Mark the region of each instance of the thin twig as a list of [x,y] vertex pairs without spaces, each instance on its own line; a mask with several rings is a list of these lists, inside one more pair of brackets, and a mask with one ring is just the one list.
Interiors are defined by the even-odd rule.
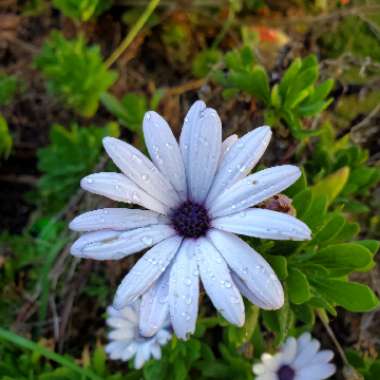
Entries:
[[108,68],[112,66],[118,58],[119,58],[132,42],[139,32],[143,27],[155,9],[159,5],[160,0],[150,0],[150,1],[146,8],[140,17],[130,30],[119,46],[111,55],[105,62],[106,67]]
[[380,111],[380,104],[378,104],[363,120],[353,126],[351,129],[352,132],[356,132],[366,126],[371,122],[372,118],[376,116]]
[[330,326],[327,317],[319,310],[317,310],[317,314],[326,330],[329,336],[336,348],[343,362],[346,366],[350,366],[346,355],[343,349]]

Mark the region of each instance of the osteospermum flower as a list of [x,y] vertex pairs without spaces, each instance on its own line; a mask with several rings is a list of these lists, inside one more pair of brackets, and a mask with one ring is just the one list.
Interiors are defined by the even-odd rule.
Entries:
[[137,301],[132,304],[127,306],[120,310],[116,310],[111,305],[107,310],[108,315],[107,324],[113,329],[109,334],[110,343],[106,346],[105,350],[111,359],[127,361],[134,357],[134,364],[135,368],[140,369],[149,358],[161,359],[161,346],[165,345],[170,340],[172,335],[169,329],[169,323],[164,323],[154,335],[150,337],[146,337],[141,334],[139,330],[139,314],[140,302]]
[[335,366],[330,363],[334,355],[332,351],[328,350],[319,351],[320,345],[319,341],[312,338],[309,333],[304,333],[297,340],[293,337],[289,337],[278,353],[273,356],[265,352],[261,358],[261,363],[257,364],[253,366],[253,372],[257,375],[256,380],[321,380],[326,379],[335,373]]
[[304,223],[289,215],[274,211],[252,207],[283,190],[299,179],[300,171],[297,167],[289,165],[276,166],[248,175],[266,150],[271,137],[271,129],[266,126],[257,128],[240,138],[233,134],[222,143],[221,122],[215,110],[206,107],[202,101],[197,101],[186,114],[179,145],[165,120],[153,111],[147,112],[143,122],[144,137],[151,160],[132,146],[111,136],[104,139],[104,148],[122,173],[98,173],[87,176],[80,183],[84,189],[117,201],[137,204],[149,210],[110,208],[88,212],[74,219],[69,226],[74,230],[86,233],[74,243],[70,251],[74,256],[103,260],[117,260],[145,249],[150,248],[137,262],[122,281],[116,292],[114,308],[121,309],[142,295],[140,329],[145,336],[153,336],[169,312],[172,325],[177,336],[184,339],[194,331],[198,312],[199,280],[216,308],[229,322],[241,326],[244,322],[244,305],[241,294],[263,309],[278,309],[283,305],[284,297],[282,286],[273,270],[263,257],[235,234],[267,239],[290,240],[310,239],[310,230]]

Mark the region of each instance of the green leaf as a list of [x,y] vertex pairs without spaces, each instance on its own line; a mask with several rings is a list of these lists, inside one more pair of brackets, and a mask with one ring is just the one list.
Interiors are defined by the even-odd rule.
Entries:
[[207,49],[197,54],[193,60],[192,67],[192,71],[194,75],[199,78],[205,77],[210,71],[215,64],[222,60],[222,52],[217,49]]
[[346,222],[344,217],[340,214],[334,214],[322,228],[322,229],[318,231],[313,240],[313,243],[322,245],[326,245],[329,241],[330,240],[334,239],[334,237],[338,235],[341,230],[343,229]]
[[379,301],[374,293],[368,286],[354,282],[349,282],[333,279],[325,279],[317,281],[317,285],[318,291],[338,305],[343,307],[349,311],[356,312],[367,312],[372,310],[379,306]]
[[11,76],[3,74],[0,71],[0,106],[3,106],[9,104],[12,100],[16,92],[19,85],[19,81],[15,76]]
[[324,194],[313,193],[312,196],[311,202],[305,213],[300,217],[309,227],[315,233],[323,223],[324,221],[327,210],[327,196]]
[[265,69],[261,66],[255,66],[250,74],[249,78],[250,82],[250,87],[249,91],[251,95],[255,96],[267,104],[271,103],[270,102],[270,94],[269,81],[267,73]]
[[317,80],[318,76],[318,65],[310,67],[305,70],[301,71],[294,82],[289,86],[287,93],[284,100],[284,107],[291,109],[298,104],[310,94],[310,86]]
[[298,73],[301,68],[302,64],[302,62],[300,58],[296,58],[291,64],[286,71],[280,83],[279,88],[280,93],[282,97],[282,99],[284,99],[288,91],[289,85],[295,81]]
[[349,167],[346,166],[333,173],[317,183],[312,188],[312,192],[315,194],[324,194],[327,196],[328,204],[331,204],[343,189],[349,177],[350,171]]
[[357,244],[359,244],[365,247],[366,248],[374,255],[378,252],[380,246],[380,242],[376,240],[361,240],[354,242]]
[[307,278],[304,273],[297,269],[292,266],[289,270],[289,274],[287,279],[288,293],[290,301],[295,304],[301,304],[307,301],[311,298],[310,286]]
[[279,84],[275,84],[272,88],[271,93],[271,104],[273,108],[279,109],[281,106],[282,100],[279,89]]
[[339,276],[351,273],[353,271],[367,271],[376,264],[373,261],[371,252],[367,248],[355,243],[345,243],[341,244],[330,245],[320,251],[310,260],[316,263],[321,264],[336,276]]
[[309,188],[297,193],[297,194],[293,199],[293,203],[292,203],[295,208],[297,212],[297,217],[302,219],[303,215],[307,212],[310,207],[312,198],[312,194]]
[[267,254],[266,256],[265,254],[265,258],[271,266],[277,275],[280,280],[284,280],[288,277],[287,261],[285,257],[280,255],[271,255]]
[[230,325],[227,330],[229,341],[233,346],[238,347],[242,346],[246,342],[250,340],[257,325],[258,318],[259,314],[259,308],[249,302],[246,306],[245,318],[245,322],[242,327],[238,327]]
[[94,115],[98,107],[101,94],[107,90],[117,80],[117,72],[108,70],[103,62],[99,46],[87,46],[83,36],[68,41],[63,35],[58,32],[53,32],[43,46],[41,51],[35,60],[35,65],[43,74],[47,79],[47,86],[49,91],[60,98],[70,107],[84,117],[90,117]]
[[111,6],[111,0],[53,0],[53,4],[55,8],[59,9],[65,16],[70,18],[76,20],[84,22],[89,20],[93,17],[99,16],[104,11]]
[[11,135],[9,130],[8,125],[4,117],[0,114],[0,156],[7,158],[10,154],[12,147],[13,143],[13,139]]

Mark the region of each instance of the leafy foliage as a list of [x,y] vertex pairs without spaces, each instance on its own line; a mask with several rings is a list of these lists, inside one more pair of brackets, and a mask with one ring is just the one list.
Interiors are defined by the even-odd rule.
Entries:
[[5,158],[9,156],[12,147],[13,141],[12,137],[9,131],[8,125],[4,117],[0,114],[0,156],[1,154]]
[[111,0],[53,0],[53,5],[57,8],[66,16],[76,20],[84,22],[90,20],[91,18],[99,16],[103,12],[111,6]]
[[345,211],[362,213],[368,211],[368,208],[363,201],[371,188],[377,184],[380,180],[380,168],[367,165],[368,156],[368,152],[363,149],[359,146],[351,142],[348,134],[338,139],[336,137],[336,133],[331,124],[327,123],[323,125],[320,138],[316,144],[312,157],[306,164],[306,171],[315,182],[319,182],[315,187],[320,188],[327,186],[332,187],[336,189],[336,184],[333,182],[335,177],[336,179],[343,168],[347,168],[348,176],[340,193],[337,202],[345,204]]
[[117,76],[115,72],[107,70],[102,60],[99,47],[95,46],[87,46],[83,37],[71,40],[67,40],[59,32],[53,32],[50,38],[44,45],[40,54],[36,59],[35,64],[42,72],[48,81],[47,84],[48,90],[57,95],[68,105],[81,115],[87,117],[93,116],[98,107],[100,95],[110,87],[115,81]]
[[332,99],[326,99],[332,88],[334,82],[330,80],[317,84],[319,69],[318,62],[315,56],[311,55],[303,59],[296,58],[285,72],[280,82],[270,87],[268,75],[264,67],[256,63],[252,50],[246,46],[239,50],[230,52],[225,55],[225,62],[228,72],[216,71],[214,75],[215,80],[226,88],[225,95],[231,96],[240,91],[244,91],[263,103],[265,107],[265,115],[267,124],[276,126],[283,121],[287,126],[295,138],[300,139],[318,134],[318,131],[305,129],[302,122],[303,118],[311,117],[320,113],[331,103]]
[[345,352],[349,362],[352,366],[354,368],[363,376],[364,380],[377,380],[380,376],[380,359],[375,359],[364,357],[358,352],[352,349]]
[[8,76],[0,72],[0,106],[6,105],[11,102],[13,97],[17,90],[19,85],[19,82],[17,78],[13,76]]
[[109,112],[115,116],[120,124],[135,133],[140,134],[142,130],[141,128],[144,114],[149,110],[156,109],[163,94],[163,91],[157,91],[149,102],[146,96],[134,93],[128,93],[119,101],[116,97],[109,93],[103,93],[101,97],[102,104],[106,107]]
[[110,123],[103,128],[91,127],[84,128],[74,124],[68,129],[60,125],[53,125],[51,132],[51,145],[38,151],[38,168],[43,174],[37,185],[36,201],[42,205],[48,206],[50,212],[56,210],[64,205],[67,200],[75,191],[79,186],[80,179],[94,168],[99,159],[102,148],[102,138],[106,136],[118,136],[118,125],[114,123]]

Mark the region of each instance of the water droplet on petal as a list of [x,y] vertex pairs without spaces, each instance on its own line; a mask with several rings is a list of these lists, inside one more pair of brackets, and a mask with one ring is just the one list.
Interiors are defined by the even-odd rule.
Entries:
[[136,193],[133,193],[132,198],[134,202],[140,202],[141,200],[140,196]]
[[141,240],[143,243],[144,244],[148,246],[152,244],[153,242],[153,238],[149,236],[143,236],[141,239]]

